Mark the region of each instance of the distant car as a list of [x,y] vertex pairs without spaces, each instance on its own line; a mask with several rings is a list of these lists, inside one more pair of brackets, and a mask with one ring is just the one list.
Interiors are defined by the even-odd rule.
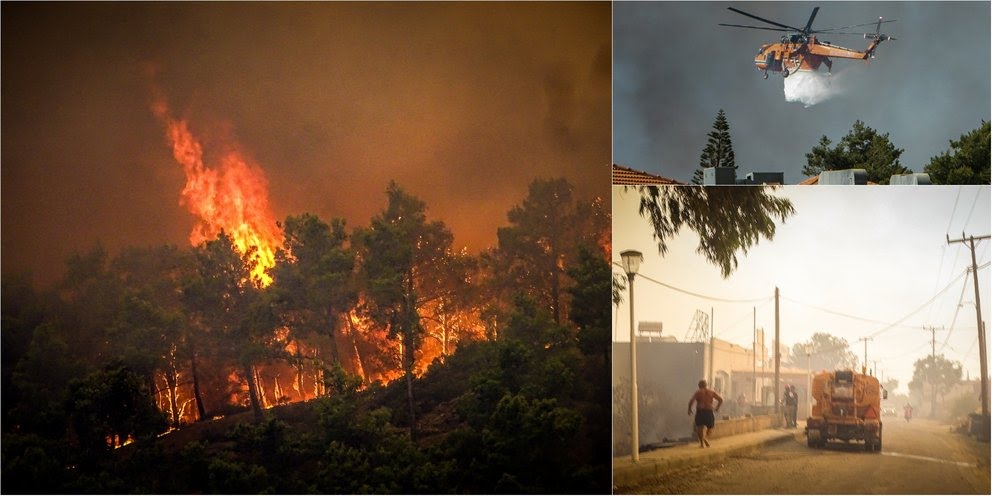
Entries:
[[883,407],[882,410],[882,415],[885,416],[897,416],[897,413],[895,409],[891,407]]

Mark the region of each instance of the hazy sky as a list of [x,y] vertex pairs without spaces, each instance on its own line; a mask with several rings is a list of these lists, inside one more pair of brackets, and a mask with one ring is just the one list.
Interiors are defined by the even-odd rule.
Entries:
[[[665,334],[685,339],[696,310],[714,312],[715,336],[751,349],[755,313],[758,328],[764,328],[769,348],[774,335],[774,288],[780,289],[780,330],[782,343],[788,346],[808,340],[814,332],[825,332],[846,339],[861,362],[865,350],[861,337],[875,336],[868,344],[868,361],[877,361],[881,374],[899,379],[901,392],[912,378],[913,362],[931,353],[931,335],[922,326],[944,326],[936,332],[936,352],[961,363],[973,378],[980,376],[972,276],[960,277],[971,264],[970,252],[962,243],[947,245],[946,234],[957,240],[963,232],[977,236],[990,234],[992,207],[988,186],[872,187],[845,187],[787,186],[774,193],[792,200],[797,213],[778,226],[774,241],[763,240],[745,256],[739,256],[739,268],[727,279],[695,252],[699,239],[693,232],[682,232],[671,244],[667,256],[659,257],[648,221],[638,216],[638,192],[613,187],[613,259],[619,264],[619,252],[633,248],[645,254],[640,273],[655,280],[699,295],[733,301],[761,299],[752,303],[727,303],[686,295],[641,278],[635,278],[635,321],[663,322]],[[982,317],[987,322],[992,315],[989,267],[990,241],[977,242]],[[614,313],[614,340],[629,342],[629,308],[626,299]]]
[[112,251],[127,245],[185,244],[195,220],[178,202],[185,178],[167,143],[163,125],[150,111],[149,63],[158,68],[157,83],[177,117],[189,120],[192,132],[209,144],[212,137],[231,137],[267,174],[271,205],[277,220],[311,211],[326,219],[343,216],[351,227],[363,225],[386,205],[385,190],[390,178],[428,203],[428,217],[443,220],[455,234],[455,243],[474,251],[495,244],[497,226],[506,224],[506,212],[525,197],[528,183],[535,178],[566,177],[581,197],[608,196],[610,152],[610,3],[148,3],[2,3],[2,270],[31,272],[47,283],[61,273],[66,256],[91,249],[98,241]]
[[[753,171],[784,172],[787,185],[801,182],[805,156],[824,134],[836,144],[858,119],[889,137],[897,148],[902,148],[901,164],[920,173],[929,160],[949,148],[949,140],[978,127],[990,114],[990,2],[616,2],[614,6],[614,160],[619,164],[689,182],[719,109],[726,112],[740,176]],[[728,10],[728,5],[786,25],[804,26],[814,6],[821,7],[812,27],[822,29],[872,22],[880,16],[898,21],[882,25],[882,32],[898,38],[881,44],[869,65],[859,60],[835,60],[829,84],[842,93],[811,107],[785,101],[782,74],[771,73],[766,81],[752,63],[760,45],[779,41],[780,32],[722,27],[719,23],[753,25],[763,24]],[[857,36],[820,36],[823,40],[860,51],[869,41]]]

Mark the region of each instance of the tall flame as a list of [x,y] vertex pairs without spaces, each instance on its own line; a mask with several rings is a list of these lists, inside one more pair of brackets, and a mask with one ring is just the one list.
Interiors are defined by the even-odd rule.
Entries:
[[268,185],[264,172],[233,146],[222,153],[216,163],[207,164],[204,160],[203,146],[190,130],[187,121],[173,117],[164,98],[157,95],[152,105],[152,111],[166,125],[166,133],[176,161],[184,168],[186,183],[179,202],[199,219],[188,238],[194,246],[215,238],[222,230],[228,234],[243,255],[253,249],[257,263],[252,275],[264,285],[271,283],[271,277],[264,272],[275,264],[275,250],[282,245],[281,234],[268,204]]

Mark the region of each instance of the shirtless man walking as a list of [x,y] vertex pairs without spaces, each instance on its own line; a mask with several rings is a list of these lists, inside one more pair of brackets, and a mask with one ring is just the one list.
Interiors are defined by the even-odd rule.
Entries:
[[[707,388],[707,384],[705,380],[700,380],[698,384],[699,388],[693,395],[689,401],[688,406],[688,414],[693,415],[692,406],[694,401],[697,405],[695,419],[695,424],[700,445],[700,448],[709,447],[709,443],[706,438],[709,430],[713,429],[715,422],[714,412],[718,412],[723,402],[723,398],[715,391]],[[715,410],[713,404],[714,398],[717,402]]]

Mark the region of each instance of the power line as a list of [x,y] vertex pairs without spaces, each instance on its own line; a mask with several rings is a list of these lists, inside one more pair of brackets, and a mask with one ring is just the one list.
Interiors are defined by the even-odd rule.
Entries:
[[961,293],[959,297],[958,304],[956,305],[954,315],[950,324],[947,335],[946,335],[941,347],[941,352],[946,347],[950,337],[951,333],[954,329],[955,324],[962,305],[964,295],[967,288],[967,278],[963,279],[962,289]]
[[[731,339],[732,337],[739,338],[739,334],[743,331],[738,328],[734,334],[722,334],[731,330],[745,318],[753,315],[757,310],[762,308],[773,300],[771,298],[764,301],[755,307],[747,310],[739,317],[730,324],[723,327],[721,334],[722,339],[727,340]],[[753,329],[744,329],[749,332],[753,332]]]
[[847,318],[876,324],[887,325],[888,322],[871,319],[852,315],[803,302],[790,298],[787,296],[780,296],[780,298],[803,306],[827,313]]
[[960,185],[959,186],[957,193],[951,215],[949,218],[948,226],[946,230],[946,234],[949,234],[950,228],[953,221],[954,215],[956,213],[956,209],[963,187],[964,186]]
[[925,347],[928,343],[924,342],[915,348],[907,352],[902,353],[897,355],[884,356],[879,358],[879,361],[886,361],[904,357],[905,356],[916,353],[916,352]]
[[901,319],[892,324],[882,328],[867,337],[875,337],[887,331],[901,323],[925,308],[929,305],[949,289],[958,279],[967,275],[968,271],[966,270],[959,275],[940,291],[922,305],[915,310],[911,312]]
[[[662,282],[654,279],[642,273],[638,273],[638,277],[675,291],[702,299],[727,303],[755,303],[769,300],[773,297],[770,296],[752,299],[730,299],[710,296],[697,293],[682,289]],[[622,266],[617,261],[612,264],[622,268]]]
[[[945,244],[941,246],[941,253],[940,262],[933,290],[935,291],[938,287],[947,253],[947,245]],[[944,234],[949,234],[951,226],[953,222],[956,209],[961,193],[963,186],[959,185],[952,210],[947,227]],[[928,316],[928,321],[932,313],[932,311]]]
[[[951,283],[946,286],[927,301],[917,308],[892,324],[888,324],[884,327],[865,337],[869,338],[873,338],[878,336],[884,332],[898,326],[903,322],[925,308],[950,288],[960,278],[967,275],[968,271],[966,270],[951,281]],[[839,345],[834,347],[818,350],[819,353],[827,353],[840,350],[850,346],[848,345]],[[869,319],[860,319],[864,321]]]
[[971,208],[964,224],[964,226],[967,226],[974,211],[974,209],[980,196],[982,191],[981,188],[976,188],[976,193]]

